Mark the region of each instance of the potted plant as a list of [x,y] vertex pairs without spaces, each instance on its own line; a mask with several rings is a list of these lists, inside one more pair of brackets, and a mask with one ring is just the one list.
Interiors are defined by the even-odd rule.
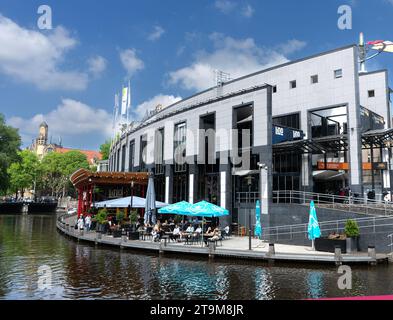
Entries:
[[359,237],[360,233],[358,223],[354,220],[349,219],[351,220],[347,220],[345,227],[346,243],[347,249],[347,253],[356,252],[359,250]]
[[129,240],[138,240],[139,238],[139,232],[136,231],[136,223],[138,222],[138,218],[139,218],[136,210],[132,210],[134,211],[131,211],[130,216],[129,215],[131,225],[131,229],[129,233]]
[[97,222],[97,227],[96,231],[99,232],[104,233],[105,231],[105,227],[108,221],[107,220],[108,213],[106,209],[105,208],[100,210],[99,210],[95,218]]
[[125,214],[123,210],[119,210],[116,214],[116,218],[118,223],[121,225],[125,217]]

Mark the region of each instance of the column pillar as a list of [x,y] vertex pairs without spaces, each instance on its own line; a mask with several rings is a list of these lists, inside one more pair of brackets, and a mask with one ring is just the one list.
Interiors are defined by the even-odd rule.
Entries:
[[228,210],[229,210],[230,215],[225,217],[220,218],[220,224],[223,228],[227,225],[230,226],[232,222],[232,213],[233,209],[232,204],[232,182],[231,165],[228,163],[220,163],[220,206]]
[[192,204],[197,202],[198,201],[197,197],[198,191],[198,167],[196,164],[192,164],[190,165],[189,166],[189,193],[188,202]]
[[165,165],[165,203],[171,204],[172,203],[173,193],[173,166],[171,165]]

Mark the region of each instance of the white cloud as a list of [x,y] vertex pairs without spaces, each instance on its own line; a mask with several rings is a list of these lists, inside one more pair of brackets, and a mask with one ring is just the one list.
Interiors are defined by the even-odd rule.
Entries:
[[127,72],[127,75],[130,77],[134,75],[137,72],[143,69],[144,69],[144,62],[140,59],[137,57],[136,50],[134,49],[127,49],[120,52],[120,59],[123,66]]
[[106,70],[107,64],[107,60],[101,56],[94,56],[89,59],[87,63],[88,63],[88,67],[89,73],[93,75],[93,77],[97,78],[98,77]]
[[62,70],[61,65],[64,61],[65,54],[77,45],[77,41],[71,37],[68,31],[64,28],[60,26],[44,34],[40,32],[23,28],[10,19],[0,14],[0,73],[8,76],[18,81],[32,84],[42,90],[56,89],[77,90],[82,90],[86,88],[88,83],[88,74],[74,70]]
[[162,105],[164,108],[176,102],[181,100],[181,97],[177,96],[160,94],[156,96],[138,105],[138,106],[131,110],[134,120],[138,120],[142,119],[145,115],[147,111],[150,111],[155,109],[157,105]]
[[307,43],[296,40],[291,40],[287,42],[271,48],[258,46],[252,38],[241,39],[237,39],[218,33],[214,33],[210,35],[210,39],[213,43],[214,49],[212,52],[201,51],[197,53],[194,61],[191,65],[169,73],[169,84],[174,85],[179,85],[184,89],[200,91],[214,85],[214,70],[218,69],[231,74],[232,79],[245,75],[276,65],[290,61],[286,56],[303,48]]
[[165,30],[160,26],[154,26],[154,30],[152,32],[148,37],[148,40],[151,41],[155,41],[161,38],[161,37],[165,32]]
[[219,11],[225,14],[227,14],[233,11],[237,5],[234,1],[228,0],[216,0],[214,5]]
[[250,18],[254,15],[255,11],[253,7],[249,4],[245,6],[242,11],[242,15],[245,17]]
[[53,137],[53,142],[57,142],[58,137],[62,137],[64,142],[73,143],[73,145],[66,145],[64,146],[86,148],[88,145],[80,145],[85,142],[90,145],[98,145],[103,142],[106,138],[111,136],[112,128],[112,115],[105,110],[91,107],[81,102],[70,99],[63,99],[60,105],[55,109],[46,114],[37,114],[30,118],[13,117],[8,120],[9,124],[19,129],[24,145],[29,145],[33,138],[37,137],[39,124],[43,121],[47,121],[49,128],[49,135]]

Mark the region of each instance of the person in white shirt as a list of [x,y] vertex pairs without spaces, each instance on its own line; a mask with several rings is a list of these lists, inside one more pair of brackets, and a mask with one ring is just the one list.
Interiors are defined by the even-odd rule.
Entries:
[[87,231],[90,231],[91,223],[91,217],[89,216],[87,216],[85,220],[85,227]]
[[81,215],[78,220],[78,230],[83,230],[84,226],[84,223],[83,216]]
[[201,234],[202,233],[202,229],[199,225],[198,227],[195,231],[195,233]]
[[186,233],[193,233],[194,231],[194,227],[191,225],[190,224],[186,230]]

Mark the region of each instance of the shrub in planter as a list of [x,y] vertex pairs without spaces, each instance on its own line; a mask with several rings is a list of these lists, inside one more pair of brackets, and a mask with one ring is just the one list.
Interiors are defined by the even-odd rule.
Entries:
[[359,250],[359,237],[360,233],[358,223],[354,220],[348,220],[346,223],[344,232],[347,238],[347,250],[350,254],[350,252],[355,252]]
[[95,218],[98,224],[97,227],[97,231],[100,232],[104,232],[105,226],[107,223],[107,219],[108,213],[106,209],[105,208],[100,210],[99,210]]
[[116,218],[119,224],[121,225],[123,220],[124,220],[125,216],[125,212],[123,210],[119,210],[116,214]]
[[139,218],[136,210],[132,210],[129,217],[130,218],[130,222],[133,230],[134,232],[136,228],[136,223],[138,222],[138,218]]

